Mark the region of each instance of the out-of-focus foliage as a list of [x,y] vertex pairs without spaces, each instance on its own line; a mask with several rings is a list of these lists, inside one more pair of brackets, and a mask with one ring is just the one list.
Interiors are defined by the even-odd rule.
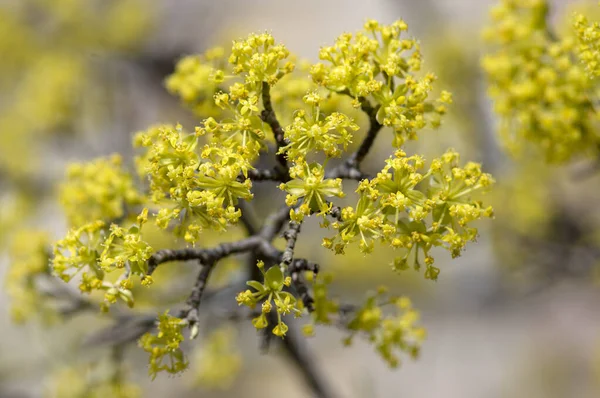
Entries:
[[548,22],[548,3],[544,0],[501,0],[491,11],[491,23],[483,35],[490,45],[490,52],[482,59],[482,65],[488,76],[489,84],[489,94],[494,101],[494,108],[500,119],[499,131],[507,147],[513,152],[520,151],[526,142],[532,143],[549,162],[562,163],[578,157],[597,157],[599,152],[598,115],[595,109],[598,92],[598,81],[595,76],[597,49],[597,27],[580,14],[575,16],[570,30],[559,36]]
[[55,314],[47,303],[47,299],[39,290],[36,279],[41,276],[50,276],[48,246],[51,240],[46,233],[37,231],[22,231],[13,238],[10,252],[12,263],[5,280],[6,291],[11,299],[11,315],[15,321],[21,323],[34,316],[42,316],[44,320],[49,321],[53,319]]
[[523,155],[510,174],[494,193],[499,222],[493,226],[496,232],[495,247],[502,256],[502,264],[511,268],[526,286],[543,286],[561,278],[583,276],[589,277],[598,256],[597,243],[593,237],[597,218],[594,207],[585,205],[594,195],[586,185],[576,181],[577,174],[541,163],[565,163],[583,158],[590,158],[597,163],[599,145],[598,122],[596,108],[598,100],[598,82],[596,70],[597,46],[600,38],[597,34],[598,26],[592,21],[598,19],[600,6],[574,7],[557,16],[555,27],[551,22],[550,2],[542,0],[513,1],[501,0],[491,9],[491,23],[483,32],[488,45],[488,53],[482,58],[482,66],[487,75],[489,85],[488,92],[494,102],[494,108],[500,119],[499,131],[510,151]]
[[497,252],[502,254],[502,266],[515,271],[521,271],[525,268],[533,266],[540,259],[538,250],[533,250],[533,241],[544,242],[550,230],[553,210],[560,199],[556,197],[557,192],[552,192],[550,181],[557,182],[557,178],[551,179],[548,168],[535,162],[521,162],[511,175],[506,177],[504,181],[499,183],[494,192],[491,199],[497,211],[497,221],[493,227],[495,233],[494,246]]
[[142,391],[139,386],[126,380],[127,372],[120,366],[111,362],[107,363],[99,362],[70,367],[65,367],[57,370],[48,385],[45,396],[49,398],[102,398],[106,397],[123,398],[137,398],[142,397]]
[[35,161],[23,162],[24,157],[34,156],[37,140],[43,140],[44,135],[66,129],[76,114],[77,108],[93,75],[92,61],[97,54],[129,50],[138,45],[150,22],[148,10],[142,1],[136,0],[103,1],[91,0],[8,0],[0,9],[0,52],[5,55],[0,70],[0,87],[5,97],[0,109],[0,170],[17,175],[34,170]]
[[45,146],[51,141],[52,135],[72,131],[88,92],[93,90],[93,84],[98,81],[95,71],[99,61],[138,48],[151,23],[150,8],[141,0],[7,0],[0,5],[0,53],[4,55],[0,68],[0,179],[4,191],[0,199],[0,242],[6,231],[33,211],[33,207],[40,198],[40,186],[47,185],[38,179]]
[[158,323],[156,335],[148,333],[143,336],[139,341],[140,347],[149,353],[150,358],[149,363],[149,375],[154,379],[159,372],[164,371],[173,374],[179,373],[188,368],[188,362],[183,352],[180,347],[183,337],[182,330],[186,325],[185,321],[176,317],[172,316],[165,312],[165,313],[158,316]]
[[139,205],[141,201],[141,194],[136,188],[130,175],[121,168],[122,159],[116,155],[107,159],[98,159],[97,161],[84,164],[71,164],[67,173],[67,181],[61,186],[60,199],[70,225],[75,226],[83,225],[89,220],[99,219],[104,220],[119,220],[125,213],[124,207]]
[[192,360],[192,368],[193,384],[206,388],[215,389],[226,389],[230,387],[241,370],[242,364],[242,360],[241,355],[235,347],[235,342],[237,335],[234,328],[230,327],[221,327],[211,332],[205,339],[203,346],[198,348]]
[[[474,33],[467,30],[462,30],[455,26],[442,27],[434,31],[433,35],[427,38],[423,47],[429,67],[435,69],[439,78],[439,85],[451,91],[453,95],[453,101],[450,109],[444,120],[445,126],[442,133],[437,136],[436,145],[424,145],[423,151],[427,154],[451,143],[456,150],[464,156],[469,156],[485,154],[482,158],[483,166],[487,168],[493,166],[490,151],[491,134],[487,134],[486,130],[491,130],[486,119],[480,91],[482,70],[479,65],[479,54],[480,48],[473,43],[469,44],[469,37]],[[438,37],[445,37],[442,42]]]
[[386,315],[381,308],[381,304],[386,304],[386,300],[382,300],[385,291],[379,290],[376,295],[369,297],[347,326],[352,333],[345,341],[347,345],[351,344],[354,334],[366,333],[368,337],[375,345],[376,349],[391,367],[397,367],[400,363],[400,359],[393,349],[397,349],[407,352],[415,359],[419,354],[421,344],[426,337],[425,329],[417,325],[419,318],[419,313],[413,309],[410,299],[403,297],[387,299],[389,304],[393,304],[398,314]]

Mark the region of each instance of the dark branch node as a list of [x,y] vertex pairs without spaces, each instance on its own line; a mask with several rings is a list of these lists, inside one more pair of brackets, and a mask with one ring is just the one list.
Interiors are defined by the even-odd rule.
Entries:
[[342,216],[342,212],[340,207],[338,206],[332,206],[328,213],[329,215],[338,221],[341,222],[343,221]]
[[241,174],[237,178],[238,182],[243,182],[247,178],[255,182],[266,181],[286,182],[290,179],[287,171],[282,170],[280,166],[272,169],[252,169],[248,170],[247,177]]
[[284,232],[283,236],[287,241],[286,248],[283,253],[281,261],[288,267],[291,265],[293,258],[294,250],[296,242],[297,241],[301,226],[301,224],[293,221],[290,221],[288,229]]
[[305,308],[310,312],[314,312],[314,298],[309,294],[309,289],[302,277],[301,273],[305,271],[312,271],[315,275],[319,272],[319,268],[318,264],[310,262],[305,259],[294,259],[289,269],[293,285],[303,303]]

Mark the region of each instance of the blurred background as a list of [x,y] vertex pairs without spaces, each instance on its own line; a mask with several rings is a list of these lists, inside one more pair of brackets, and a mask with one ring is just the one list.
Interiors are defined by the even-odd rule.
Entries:
[[[484,49],[479,36],[493,0],[343,0],[287,2],[271,0],[101,0],[0,0],[0,253],[22,225],[48,229],[56,239],[67,229],[56,200],[56,188],[69,162],[86,160],[118,152],[131,161],[131,136],[153,124],[179,122],[191,130],[199,121],[165,90],[164,80],[182,55],[198,53],[251,32],[268,31],[300,57],[316,62],[319,47],[331,43],[340,33],[358,31],[368,17],[387,24],[401,17],[409,24],[409,32],[421,41],[425,68],[441,77],[437,85],[453,92],[455,101],[441,129],[424,133],[418,142],[409,144],[407,152],[419,151],[431,158],[454,146],[465,160],[477,160],[498,179],[497,187],[488,198],[496,209],[496,220],[479,223],[480,237],[459,259],[443,261],[438,282],[427,281],[416,273],[392,274],[386,252],[365,260],[358,252],[342,261],[331,259],[320,247],[320,239],[299,239],[299,253],[314,253],[324,267],[339,274],[334,291],[348,300],[360,300],[366,291],[386,282],[394,293],[408,294],[421,312],[429,336],[417,361],[406,360],[398,370],[389,370],[367,343],[357,340],[351,348],[341,346],[342,333],[332,329],[317,329],[317,336],[302,342],[314,360],[314,366],[338,397],[583,397],[600,397],[600,314],[596,307],[600,294],[597,284],[600,249],[599,173],[575,179],[581,165],[546,167],[541,158],[515,159],[506,157],[495,135],[495,123],[478,60]],[[49,397],[62,367],[102,355],[95,348],[79,349],[83,338],[102,324],[89,316],[71,320],[65,325],[13,324],[9,315],[9,298],[0,289],[0,397]],[[294,367],[273,348],[270,356],[260,355],[259,341],[250,322],[243,322],[225,336],[239,349],[223,382],[198,384],[195,366],[179,377],[160,376],[152,383],[146,375],[145,355],[134,347],[127,351],[132,379],[143,387],[143,397],[310,397],[312,393]],[[366,171],[376,171],[380,160],[390,154],[388,144],[381,142],[365,161]],[[551,15],[557,24],[569,16],[576,2],[555,0]],[[190,349],[193,358],[209,356],[200,341]],[[7,254],[0,254],[0,276],[3,281],[8,265]],[[269,210],[268,202],[256,208],[259,217]],[[257,191],[257,200],[267,195]]]

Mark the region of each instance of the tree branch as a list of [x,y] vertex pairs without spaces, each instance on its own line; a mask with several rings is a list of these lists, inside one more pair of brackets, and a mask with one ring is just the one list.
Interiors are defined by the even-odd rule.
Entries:
[[[287,182],[289,179],[288,173],[284,171],[279,167],[272,169],[249,169],[247,173],[247,178],[251,180],[255,182],[268,181]],[[241,173],[237,178],[238,181],[243,182],[246,178]]]
[[366,135],[358,149],[350,158],[348,162],[356,164],[358,166],[364,159],[369,152],[379,132],[383,127],[377,120],[376,116],[379,109],[380,105],[373,107],[369,102],[369,101],[363,98],[361,101],[361,108],[369,117],[370,127]]
[[252,236],[257,234],[258,230],[256,226],[255,213],[254,215],[253,207],[250,202],[243,201],[239,201],[237,206],[240,210],[242,214],[240,220],[243,226],[246,231],[247,236]]
[[187,301],[186,302],[187,308],[181,311],[178,317],[187,320],[190,330],[190,338],[195,339],[198,333],[199,311],[199,307],[201,303],[202,296],[206,287],[210,275],[217,261],[204,264],[201,264],[202,268],[199,273],[193,289]]
[[352,163],[347,160],[337,166],[333,169],[326,173],[326,179],[333,179],[338,178],[352,180],[360,181],[366,178],[370,178],[368,174],[362,172],[356,164]]
[[[286,266],[296,290],[305,307],[310,312],[314,312],[314,301],[312,297],[309,293],[308,287],[300,277],[300,272],[309,268],[309,264],[307,260],[302,260],[300,259],[294,260],[294,250],[301,227],[301,223],[290,221],[288,229],[284,232],[284,236],[287,241],[286,247],[281,257],[281,262]],[[310,268],[314,270],[318,270],[318,266],[315,264],[311,264]]]
[[278,258],[280,252],[267,241],[260,236],[255,235],[235,242],[227,242],[212,248],[203,249],[187,248],[175,250],[167,249],[160,250],[153,254],[148,261],[148,269],[147,274],[151,275],[160,264],[172,261],[181,261],[198,260],[203,264],[207,264],[215,262],[225,257],[235,254],[257,250],[264,256]]
[[285,182],[289,180],[287,172],[283,172],[279,167],[274,169],[252,169],[248,170],[248,177],[253,181],[274,181]]
[[292,263],[296,241],[297,241],[301,226],[301,224],[290,220],[288,229],[284,233],[284,237],[287,241],[286,247],[283,253],[281,261],[288,269]]
[[310,312],[314,312],[314,298],[309,294],[309,289],[302,277],[301,273],[305,271],[312,271],[315,275],[319,273],[319,268],[318,264],[309,262],[304,259],[295,259],[292,263],[289,269],[293,285],[303,303],[305,308]]
[[[266,82],[262,82],[262,99],[264,110],[262,111],[260,116],[262,120],[270,126],[275,138],[277,146],[277,152],[281,148],[287,145],[284,135],[284,131],[279,122],[271,102],[270,91],[270,85]],[[288,168],[287,161],[283,153],[276,153],[276,159],[285,172],[286,177],[288,174]]]
[[365,97],[360,97],[361,109],[368,115],[370,125],[366,135],[357,150],[345,161],[326,174],[326,178],[343,178],[359,180],[366,178],[368,176],[361,172],[359,166],[371,149],[380,130],[382,129],[383,125],[378,122],[376,116],[379,109],[380,105],[374,107]]
[[289,216],[290,208],[287,206],[283,206],[283,207],[269,215],[265,221],[259,233],[260,236],[267,241],[270,242],[277,236],[283,227],[286,221],[289,220]]

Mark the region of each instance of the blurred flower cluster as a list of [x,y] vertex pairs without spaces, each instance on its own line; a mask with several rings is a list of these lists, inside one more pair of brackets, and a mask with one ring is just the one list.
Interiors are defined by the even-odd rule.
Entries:
[[514,152],[520,151],[526,142],[532,143],[550,162],[561,163],[580,156],[597,157],[600,147],[597,130],[598,118],[595,107],[598,90],[598,81],[595,76],[598,39],[597,26],[588,24],[586,18],[579,14],[575,16],[571,29],[560,38],[547,21],[548,3],[544,0],[503,0],[491,10],[491,23],[483,35],[490,45],[490,52],[482,59],[482,65],[487,74],[489,82],[489,94],[494,102],[494,108],[500,119],[500,133],[509,149]]

